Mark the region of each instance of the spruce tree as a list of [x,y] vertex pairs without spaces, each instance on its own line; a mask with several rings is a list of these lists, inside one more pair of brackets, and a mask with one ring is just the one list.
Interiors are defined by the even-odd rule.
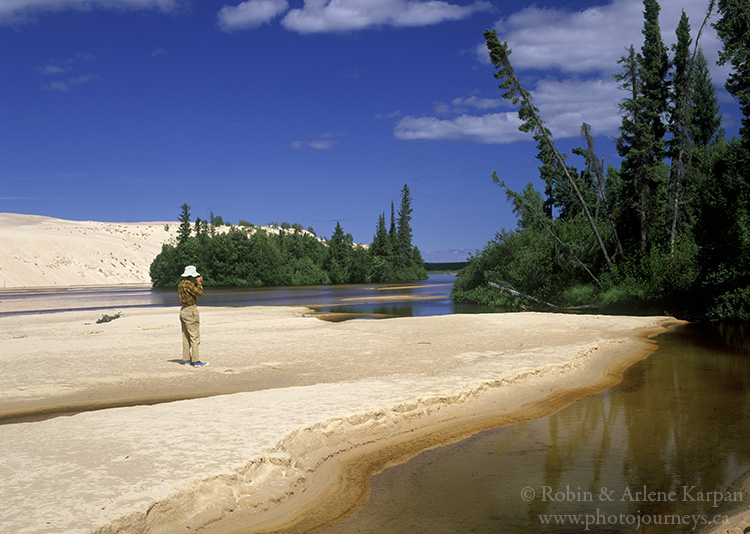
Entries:
[[622,216],[620,236],[632,246],[637,245],[641,252],[645,252],[652,238],[658,232],[665,188],[663,166],[666,127],[662,119],[667,110],[669,84],[666,79],[669,63],[665,47],[661,38],[659,23],[660,6],[656,0],[644,0],[644,25],[642,30],[644,41],[640,54],[636,54],[632,45],[628,54],[619,61],[624,67],[624,71],[615,76],[623,89],[630,91],[630,97],[619,105],[624,112],[621,130],[621,135],[617,142],[618,153],[623,159],[621,175],[625,197]]
[[686,218],[682,197],[684,189],[689,187],[688,181],[692,174],[691,169],[685,167],[690,162],[692,150],[690,104],[692,89],[690,46],[691,42],[689,21],[684,9],[676,31],[677,42],[673,47],[674,52],[669,132],[671,133],[667,151],[671,161],[669,184],[669,194],[667,210],[670,222],[670,251],[674,254],[676,238],[679,228],[679,222]]
[[389,238],[389,254],[394,258],[394,262],[398,260],[399,246],[397,226],[395,215],[395,207],[393,201],[391,201],[390,219]]
[[[511,52],[507,42],[501,43],[497,36],[496,30],[486,30],[483,35],[488,49],[491,63],[495,66],[496,70],[494,77],[502,81],[498,87],[504,91],[503,98],[510,100],[518,109],[518,116],[521,122],[519,130],[525,132],[531,132],[538,143],[546,143],[550,156],[554,158],[565,179],[571,190],[580,203],[581,210],[588,222],[608,267],[611,267],[611,259],[595,222],[591,214],[586,201],[573,178],[564,158],[557,149],[553,141],[551,132],[545,126],[539,114],[539,110],[533,105],[530,93],[523,88],[515,73],[509,59]],[[500,183],[495,174],[495,181]]]
[[412,200],[408,186],[405,184],[402,189],[397,230],[399,249],[400,265],[405,266],[410,265],[412,258],[412,230],[410,225],[412,209],[411,204]]
[[351,234],[345,234],[341,225],[338,221],[330,240],[328,242],[328,255],[326,263],[326,269],[333,283],[344,283],[349,282],[349,268],[350,258],[353,246],[353,238]]
[[388,256],[388,232],[386,227],[385,214],[381,213],[379,217],[372,243],[370,249],[371,254],[375,256]]
[[695,58],[693,72],[693,94],[690,113],[692,120],[690,126],[691,130],[690,134],[696,148],[709,147],[717,138],[723,135],[721,126],[722,120],[715,87],[711,78],[707,62],[702,49],[698,48]]
[[178,242],[178,247],[184,244],[190,236],[191,232],[190,212],[191,206],[186,203],[181,206],[181,213],[178,220],[179,220],[180,224],[177,236]]
[[740,134],[746,148],[750,147],[750,2],[746,0],[718,0],[718,8],[722,18],[713,25],[723,43],[723,50],[719,50],[719,65],[730,63],[734,70],[730,74],[725,85],[727,91],[738,100],[743,116]]

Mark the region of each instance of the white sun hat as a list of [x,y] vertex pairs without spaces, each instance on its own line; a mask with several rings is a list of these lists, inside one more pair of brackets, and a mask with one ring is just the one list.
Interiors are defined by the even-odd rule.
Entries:
[[197,271],[195,266],[191,265],[190,265],[185,268],[184,274],[183,272],[182,277],[194,277],[196,278],[200,276],[200,275]]

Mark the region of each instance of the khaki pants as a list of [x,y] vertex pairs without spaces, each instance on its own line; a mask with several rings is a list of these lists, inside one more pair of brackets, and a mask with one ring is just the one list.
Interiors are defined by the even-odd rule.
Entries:
[[196,305],[182,307],[180,311],[180,319],[182,332],[183,356],[183,361],[191,361],[194,363],[200,361],[199,353],[200,335],[200,316]]

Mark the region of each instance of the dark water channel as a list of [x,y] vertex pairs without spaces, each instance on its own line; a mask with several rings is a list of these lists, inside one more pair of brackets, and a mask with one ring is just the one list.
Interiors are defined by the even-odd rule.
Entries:
[[721,523],[734,506],[747,506],[749,497],[739,491],[750,464],[750,330],[748,325],[689,325],[658,337],[658,349],[652,356],[630,368],[620,384],[602,393],[581,399],[549,417],[483,432],[463,441],[424,452],[403,465],[388,469],[371,478],[372,496],[358,514],[327,530],[325,534],[482,533],[512,533],[633,532],[656,533],[697,532],[715,520]]
[[[317,286],[246,288],[223,288],[206,286],[204,294],[199,300],[199,306],[309,306],[324,311],[352,314],[372,314],[380,316],[421,316],[460,313],[475,313],[489,310],[479,306],[453,304],[449,298],[450,290],[455,276],[450,274],[434,274],[424,281],[390,284],[325,285]],[[145,286],[134,286],[90,287],[43,290],[9,291],[0,292],[0,316],[80,310],[100,311],[109,313],[134,308],[151,306],[162,307],[179,307],[176,289],[155,289]]]

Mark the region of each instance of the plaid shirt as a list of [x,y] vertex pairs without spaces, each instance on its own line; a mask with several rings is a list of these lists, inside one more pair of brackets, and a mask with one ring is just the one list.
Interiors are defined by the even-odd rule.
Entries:
[[180,304],[184,307],[187,306],[192,306],[196,304],[197,297],[201,296],[203,293],[203,287],[201,283],[195,284],[191,279],[182,279],[178,286],[178,291]]

